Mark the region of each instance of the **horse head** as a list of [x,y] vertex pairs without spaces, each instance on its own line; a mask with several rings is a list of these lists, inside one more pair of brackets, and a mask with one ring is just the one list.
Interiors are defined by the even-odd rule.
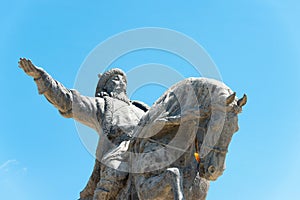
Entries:
[[[247,95],[238,100],[231,89],[224,84],[215,80],[204,78],[189,78],[178,83],[173,86],[161,96],[143,117],[134,131],[133,135],[134,139],[129,150],[133,152],[131,170],[134,174],[135,186],[141,199],[168,199],[182,197],[184,192],[186,199],[205,199],[209,183],[207,180],[216,180],[223,172],[225,168],[225,160],[229,144],[233,135],[238,129],[238,115],[247,101]],[[199,155],[195,160],[193,155]],[[204,189],[199,190],[202,184]],[[198,170],[201,177],[197,176]],[[197,154],[193,154],[195,149]]]
[[200,148],[200,152],[201,158],[199,168],[200,176],[208,180],[215,180],[222,175],[225,168],[225,161],[228,150],[229,145],[231,141],[233,134],[238,131],[238,114],[242,111],[242,107],[246,104],[247,100],[247,96],[245,95],[240,99],[235,98],[235,92],[222,101],[222,103],[211,107],[211,113],[210,120],[207,127],[205,135]]

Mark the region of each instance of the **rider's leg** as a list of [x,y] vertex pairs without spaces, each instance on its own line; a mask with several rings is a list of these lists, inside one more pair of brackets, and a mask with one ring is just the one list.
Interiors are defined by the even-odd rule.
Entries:
[[93,200],[105,200],[116,199],[117,196],[120,190],[121,189],[125,186],[127,178],[128,178],[128,173],[126,172],[118,171],[112,168],[102,166],[101,174],[101,178],[97,185],[97,187],[94,193],[94,195]]
[[[150,176],[150,177],[139,175],[141,176],[136,176],[135,179],[136,189],[140,198],[146,200],[150,200],[159,196],[163,195],[166,199],[170,198],[178,200],[184,200],[183,188],[182,181],[182,177],[179,169],[177,168],[169,168],[164,171],[162,171],[155,176]],[[173,193],[171,193],[171,192],[173,188]]]
[[182,174],[181,174],[179,169],[177,168],[168,168],[166,171],[166,177],[172,185],[173,190],[174,194],[174,200],[182,200],[186,199],[184,197],[183,185]]

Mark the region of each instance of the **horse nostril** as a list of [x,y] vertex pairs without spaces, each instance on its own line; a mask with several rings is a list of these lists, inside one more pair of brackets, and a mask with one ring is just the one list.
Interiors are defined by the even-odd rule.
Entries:
[[214,174],[216,170],[216,169],[214,166],[210,166],[208,169],[208,171],[210,174]]

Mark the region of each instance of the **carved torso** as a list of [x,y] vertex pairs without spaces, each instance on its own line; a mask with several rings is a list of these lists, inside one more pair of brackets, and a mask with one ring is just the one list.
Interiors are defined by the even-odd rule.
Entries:
[[133,129],[134,129],[145,112],[139,108],[130,103],[125,102],[114,98],[109,97],[105,97],[105,107],[103,121],[103,127],[104,133],[112,143],[116,145],[120,144],[122,141],[127,140],[132,136]]

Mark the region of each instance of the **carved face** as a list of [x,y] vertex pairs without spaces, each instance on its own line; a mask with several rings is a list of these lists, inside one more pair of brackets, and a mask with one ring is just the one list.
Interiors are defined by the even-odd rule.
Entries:
[[119,74],[116,74],[112,76],[106,84],[105,88],[108,93],[115,93],[119,94],[123,92],[126,93],[126,86],[127,86],[126,84],[125,77]]

